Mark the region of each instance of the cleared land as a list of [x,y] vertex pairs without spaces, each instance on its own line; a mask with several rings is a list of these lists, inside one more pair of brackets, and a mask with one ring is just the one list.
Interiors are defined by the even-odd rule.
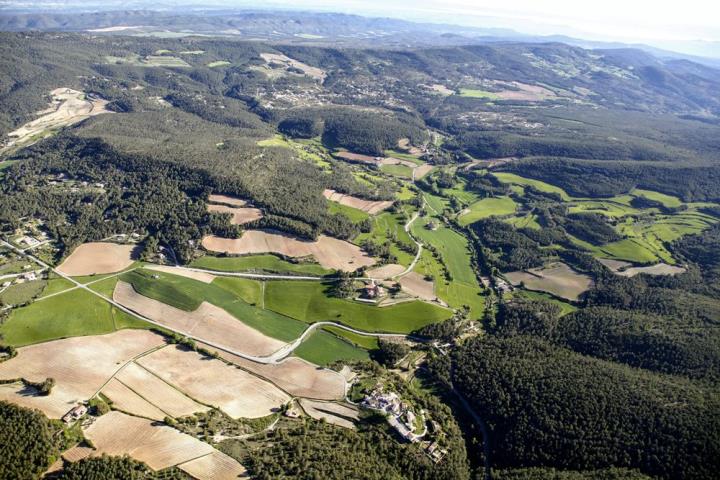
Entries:
[[234,197],[224,195],[216,194],[211,194],[208,199],[210,203],[211,202],[229,205],[229,206],[242,207],[247,206],[247,201]]
[[654,265],[638,267],[633,267],[632,263],[609,259],[599,259],[600,262],[619,275],[628,277],[632,277],[639,274],[660,275],[674,275],[684,273],[687,268],[660,263]]
[[425,280],[424,276],[415,272],[411,272],[399,279],[399,282],[403,290],[412,295],[428,301],[434,301],[437,297],[434,292],[434,282],[432,281]]
[[566,264],[560,262],[556,262],[541,268],[526,270],[504,274],[513,285],[518,285],[523,284],[526,289],[533,290],[543,291],[554,295],[558,297],[573,301],[577,300],[581,294],[588,290],[592,285],[592,280],[589,276],[581,274],[575,271]]
[[299,403],[303,410],[311,417],[318,420],[323,419],[329,423],[346,428],[354,429],[355,426],[352,420],[359,421],[358,411],[348,406],[332,403],[314,401],[306,399],[300,399]]
[[275,281],[266,283],[265,304],[266,308],[305,322],[332,321],[344,324],[352,328],[369,332],[409,333],[428,324],[438,322],[449,318],[453,312],[435,305],[419,301],[413,301],[385,307],[378,307],[357,302],[330,297],[327,292],[331,285],[318,282],[304,281]]
[[215,406],[234,418],[260,418],[270,414],[289,401],[290,397],[268,382],[233,366],[230,366],[219,360],[205,357],[195,352],[172,346],[161,349],[139,359],[138,363],[156,375],[198,401]]
[[232,215],[230,222],[235,225],[241,225],[261,219],[263,215],[260,209],[248,207],[231,207],[223,205],[208,204],[207,208],[209,212],[220,213],[226,213]]
[[133,261],[133,250],[137,247],[134,245],[121,245],[112,243],[100,242],[93,242],[83,244],[76,248],[69,257],[68,256],[56,270],[68,276],[80,276],[112,273],[121,271],[132,265]]
[[122,305],[148,318],[181,332],[236,351],[255,356],[267,356],[281,348],[285,343],[265,335],[242,322],[221,308],[207,302],[202,302],[197,310],[190,312],[174,307],[142,295],[136,291],[131,284],[121,281],[116,284],[113,299]]
[[203,442],[170,427],[145,419],[130,416],[120,412],[114,411],[97,418],[84,432],[85,437],[89,439],[96,448],[90,456],[114,455],[118,456],[127,455],[145,463],[154,470],[162,470],[215,452],[214,448]]
[[115,409],[133,415],[158,421],[162,421],[167,415],[166,413],[150,403],[118,380],[113,378],[103,388],[101,393],[111,401],[113,409]]
[[405,271],[405,267],[401,265],[397,264],[388,264],[372,269],[366,270],[366,276],[370,278],[381,279],[389,279]]
[[213,282],[217,277],[211,274],[182,268],[160,265],[148,265],[144,268],[151,270],[167,273],[203,282],[209,284]]
[[374,259],[366,254],[357,246],[345,241],[322,235],[315,241],[303,241],[286,234],[256,230],[248,230],[238,239],[230,239],[222,238],[211,235],[203,238],[202,245],[208,250],[216,252],[226,252],[232,254],[245,254],[274,253],[286,256],[299,258],[311,256],[315,258],[321,266],[330,269],[352,271],[365,266],[369,266],[375,263]]
[[345,151],[341,151],[339,152],[335,152],[333,155],[338,158],[349,161],[353,162],[370,163],[368,164],[378,165],[380,160],[379,161],[379,157],[374,157],[372,156]]
[[59,88],[50,92],[52,99],[48,108],[36,113],[42,116],[7,134],[12,139],[5,148],[1,149],[0,154],[8,150],[30,145],[64,127],[78,123],[92,116],[110,112],[105,108],[108,102],[98,98],[87,96],[82,92],[68,88]]
[[[342,376],[331,370],[320,368],[298,357],[290,357],[277,364],[260,364],[223,351],[215,352],[222,358],[248,371],[264,378],[275,384],[282,389],[295,396],[325,400],[337,400],[345,397],[345,381]],[[198,344],[212,352],[214,348],[204,344]]]
[[310,66],[304,63],[281,54],[269,53],[262,53],[260,55],[270,69],[274,69],[277,64],[285,69],[294,69],[302,71],[304,75],[311,77],[321,82],[325,79],[326,75],[325,71],[319,68]]
[[54,378],[56,384],[49,396],[37,396],[20,384],[1,385],[0,398],[31,408],[36,408],[44,412],[49,418],[60,418],[77,403],[88,399],[125,363],[140,354],[165,343],[163,337],[148,331],[140,330],[126,330],[107,335],[71,338],[20,348],[16,357],[0,364],[0,379],[24,378],[34,382],[41,382],[48,378]]
[[219,451],[215,451],[207,455],[177,466],[197,480],[233,480],[239,477],[245,477],[247,473],[244,467],[231,457]]
[[336,192],[335,190],[327,189],[323,192],[324,197],[329,200],[350,207],[358,209],[372,215],[374,215],[390,207],[393,202],[389,201],[377,201],[367,200]]

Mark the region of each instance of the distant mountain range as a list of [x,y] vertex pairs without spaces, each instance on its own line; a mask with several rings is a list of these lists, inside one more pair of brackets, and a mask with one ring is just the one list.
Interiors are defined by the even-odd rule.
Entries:
[[[187,6],[181,9],[161,4],[154,5],[154,10],[106,10],[121,3],[114,2],[97,5],[91,3],[63,2],[52,3],[55,8],[40,10],[32,3],[12,2],[0,2],[0,31],[89,31],[100,34],[175,36],[190,35],[207,35],[296,44],[371,47],[403,47],[463,45],[496,42],[516,42],[539,43],[558,42],[590,49],[608,49],[637,48],[664,59],[685,59],[720,68],[720,42],[695,42],[693,50],[704,55],[688,55],[646,45],[593,41],[561,35],[547,36],[527,35],[510,29],[469,27],[445,24],[419,23],[389,18],[373,18],[356,15],[280,10],[246,10]],[[142,3],[125,1],[126,6],[131,8]]]

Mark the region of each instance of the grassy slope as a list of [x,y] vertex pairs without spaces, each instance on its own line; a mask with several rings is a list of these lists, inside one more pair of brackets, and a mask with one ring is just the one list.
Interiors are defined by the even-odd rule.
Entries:
[[332,201],[328,201],[328,211],[332,214],[342,214],[349,218],[352,221],[356,223],[364,220],[369,218],[369,214],[359,209],[340,204]]
[[474,203],[468,207],[469,211],[461,215],[458,219],[459,223],[464,226],[487,217],[494,216],[508,215],[516,212],[517,204],[509,197],[504,197],[486,198]]
[[[414,245],[414,243],[408,234],[404,229],[405,219],[402,214],[395,214],[386,212],[373,217],[373,224],[371,232],[361,234],[354,239],[354,243],[359,244],[366,240],[371,240],[377,244],[382,244],[394,238],[403,243],[410,245]],[[404,251],[400,250],[394,243],[389,250],[397,257],[399,265],[407,266],[411,263],[414,256]]]
[[159,279],[150,279],[141,272],[136,271],[124,275],[122,279],[131,283],[136,290],[143,295],[187,311],[195,310],[203,301],[207,301],[225,310],[244,323],[269,336],[285,341],[295,340],[307,326],[298,321],[252,305],[240,299],[244,296],[248,298],[254,295],[257,299],[257,292],[249,285],[245,279],[227,278],[218,279],[211,284],[173,275],[156,272],[151,273],[159,275]]
[[296,273],[306,275],[322,276],[333,272],[324,268],[317,264],[305,263],[297,264],[285,261],[274,255],[266,254],[237,257],[218,257],[207,255],[193,261],[190,266],[194,267],[225,272],[236,272],[259,271],[271,273]]
[[325,294],[330,285],[308,281],[274,281],[267,283],[265,301],[266,308],[305,322],[330,321],[341,323],[356,329],[373,332],[409,333],[428,324],[446,319],[451,316],[451,312],[440,307],[419,301],[415,301],[386,307],[377,307],[347,300],[330,297]]

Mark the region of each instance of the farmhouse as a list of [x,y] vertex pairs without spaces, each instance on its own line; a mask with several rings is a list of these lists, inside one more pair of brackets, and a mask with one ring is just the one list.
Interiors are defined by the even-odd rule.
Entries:
[[86,414],[88,410],[85,405],[80,404],[74,407],[62,417],[62,421],[68,424],[75,422]]
[[370,280],[372,281],[363,289],[363,294],[364,298],[371,299],[376,299],[384,295],[385,291],[380,285],[376,284],[374,280]]

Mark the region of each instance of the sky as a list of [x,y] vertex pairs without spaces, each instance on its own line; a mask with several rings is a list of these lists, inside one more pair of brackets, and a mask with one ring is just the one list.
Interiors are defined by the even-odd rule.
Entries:
[[599,40],[642,41],[650,40],[669,41],[690,41],[695,40],[720,41],[720,1],[715,0],[593,0],[369,0],[334,1],[330,0],[296,0],[290,1],[276,0],[272,3],[291,5],[296,8],[301,7],[389,16],[408,19],[478,26],[511,28],[525,33],[545,35],[564,34]]

